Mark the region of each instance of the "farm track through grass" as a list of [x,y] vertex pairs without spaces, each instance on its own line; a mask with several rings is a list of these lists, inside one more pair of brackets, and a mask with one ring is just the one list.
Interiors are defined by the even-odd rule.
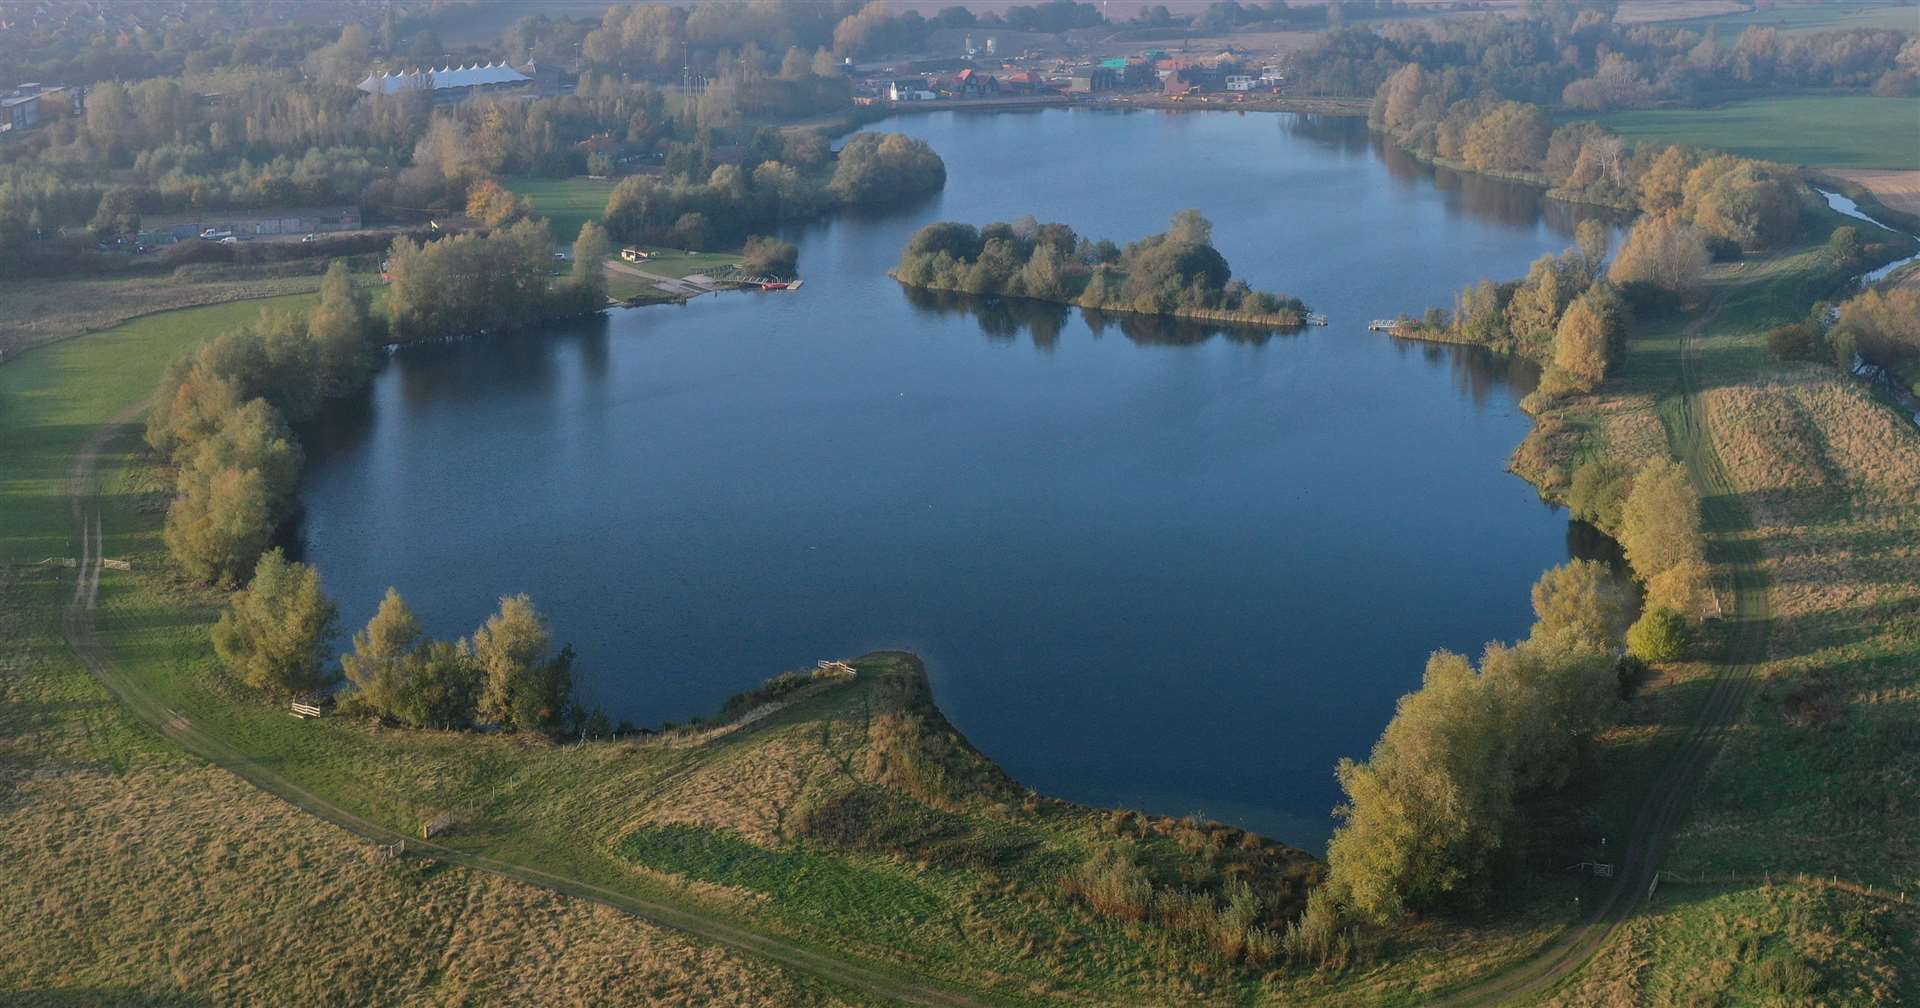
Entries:
[[[1659,772],[1636,811],[1613,888],[1585,922],[1572,927],[1535,956],[1489,978],[1430,1002],[1437,1008],[1528,1002],[1547,994],[1580,971],[1651,896],[1669,840],[1682,821],[1706,771],[1752,692],[1754,665],[1765,657],[1768,622],[1766,581],[1753,556],[1728,557],[1732,631],[1708,692],[1684,736],[1672,744]],[[1713,512],[1707,517],[1708,528],[1722,535],[1735,535],[1745,524],[1729,480],[1713,448],[1694,364],[1699,333],[1715,321],[1719,308],[1713,305],[1682,330],[1678,392],[1664,407],[1672,450],[1685,462]]]
[[63,636],[85,667],[137,717],[168,740],[301,809],[377,844],[405,844],[411,853],[521,881],[567,896],[598,904],[811,974],[858,992],[902,1004],[960,1006],[983,1004],[966,997],[733,925],[709,914],[644,899],[536,867],[470,852],[402,833],[364,818],[303,787],[198,726],[193,719],[167,707],[135,681],[119,672],[98,636],[94,618],[102,580],[104,540],[100,509],[93,500],[97,460],[110,439],[126,436],[145,404],[128,408],[94,432],[71,462],[68,490],[81,554],[73,598],[62,619]]

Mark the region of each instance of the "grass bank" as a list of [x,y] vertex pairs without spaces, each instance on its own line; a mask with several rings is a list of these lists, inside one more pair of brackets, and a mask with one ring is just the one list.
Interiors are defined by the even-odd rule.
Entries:
[[[75,570],[39,560],[79,557],[61,458],[72,458],[95,428],[148,395],[167,363],[213,333],[251,318],[263,307],[296,308],[311,299],[298,295],[145,316],[111,330],[37,349],[0,365],[0,632],[0,861],[0,898],[16,924],[0,937],[0,1000],[9,1004],[302,1005],[326,1002],[545,1003],[832,1005],[863,1003],[816,980],[539,887],[426,861],[387,862],[361,840],[187,754],[133,718],[79,663],[61,635],[61,613],[73,598]],[[133,501],[123,465],[116,467],[104,500]],[[136,510],[115,514],[149,527],[156,515]],[[110,549],[131,550],[134,543],[117,527]],[[183,608],[155,620],[192,618]]]
[[1566,401],[1547,410],[1515,466],[1547,489],[1562,485],[1576,462],[1601,455],[1630,460],[1669,452],[1687,462],[1699,482],[1722,608],[1697,661],[1658,670],[1633,718],[1606,743],[1620,757],[1661,736],[1674,739],[1727,689],[1731,719],[1666,851],[1658,885],[1639,917],[1614,931],[1589,968],[1542,999],[1550,1004],[1747,1003],[1901,1004],[1920,994],[1920,960],[1915,954],[1920,848],[1914,841],[1920,750],[1905,744],[1920,705],[1920,553],[1909,547],[1920,539],[1920,432],[1835,367],[1774,361],[1764,346],[1767,329],[1804,316],[1827,268],[1818,243],[1714,269],[1697,311],[1636,325],[1622,371],[1597,394]]
[[61,279],[28,278],[0,281],[0,359],[13,356],[28,347],[118,326],[141,316],[195,306],[233,303],[317,292],[324,263],[309,275],[275,275],[274,267],[226,269],[206,276],[198,273],[84,277]]

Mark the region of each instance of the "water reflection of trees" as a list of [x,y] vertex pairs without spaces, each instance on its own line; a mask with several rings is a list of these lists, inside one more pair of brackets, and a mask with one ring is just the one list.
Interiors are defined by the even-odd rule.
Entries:
[[610,319],[604,314],[588,318],[531,330],[486,335],[472,338],[410,345],[396,351],[391,365],[399,368],[400,403],[406,408],[424,407],[444,398],[471,398],[477,392],[508,388],[518,393],[549,391],[561,377],[557,369],[562,350],[577,349],[583,378],[599,381],[608,371]]
[[1483,347],[1388,337],[1402,356],[1417,354],[1433,368],[1446,367],[1453,387],[1470,401],[1477,410],[1484,409],[1496,389],[1510,389],[1513,398],[1523,398],[1537,387],[1542,369],[1538,364],[1524,357],[1495,353]]
[[1332,116],[1300,113],[1280,116],[1280,127],[1287,135],[1311,141],[1326,148],[1350,154],[1365,152],[1369,146],[1370,132],[1364,119],[1352,116]]
[[1219,336],[1232,342],[1263,343],[1275,337],[1297,335],[1301,329],[1279,329],[1211,323],[1166,317],[1079,309],[1064,304],[1013,297],[983,296],[902,286],[909,305],[922,314],[940,317],[971,316],[990,341],[1013,341],[1025,331],[1036,347],[1052,349],[1076,310],[1096,339],[1112,328],[1130,341],[1144,345],[1197,345]]
[[1572,236],[1579,222],[1596,218],[1616,227],[1623,224],[1627,215],[1602,207],[1547,198],[1544,188],[1483,174],[1459,171],[1421,161],[1379,133],[1369,133],[1367,141],[1393,180],[1409,187],[1429,179],[1436,189],[1451,196],[1446,207],[1512,227],[1529,228],[1543,221],[1555,233]]

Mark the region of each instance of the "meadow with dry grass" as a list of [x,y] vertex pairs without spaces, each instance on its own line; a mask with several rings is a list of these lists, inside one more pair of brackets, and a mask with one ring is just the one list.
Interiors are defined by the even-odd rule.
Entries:
[[0,905],[8,908],[10,925],[0,937],[0,1001],[10,1005],[569,1004],[823,1006],[863,1003],[813,980],[607,909],[510,880],[422,859],[388,860],[372,846],[169,746],[137,725],[78,667],[36,617],[66,593],[65,568],[12,568],[0,579],[0,770]]
[[[1620,929],[1587,969],[1546,1003],[1558,1005],[1825,1004],[1894,1006],[1920,998],[1920,661],[1920,432],[1911,420],[1835,367],[1773,360],[1762,337],[1767,328],[1802,316],[1823,291],[1818,250],[1805,247],[1760,260],[1717,267],[1693,311],[1637,327],[1623,373],[1601,393],[1556,404],[1516,459],[1516,468],[1547,489],[1562,486],[1573,461],[1604,454],[1631,457],[1668,450],[1721,474],[1729,491],[1708,497],[1709,534],[1722,585],[1739,569],[1765,580],[1767,634],[1748,699],[1667,854],[1660,884],[1643,915]],[[1701,661],[1658,670],[1643,697],[1665,697],[1668,714],[1634,711],[1635,726],[1684,717],[1716,670],[1711,639]],[[1617,759],[1638,745],[1625,727],[1608,741]],[[1693,378],[1682,382],[1682,355]]]

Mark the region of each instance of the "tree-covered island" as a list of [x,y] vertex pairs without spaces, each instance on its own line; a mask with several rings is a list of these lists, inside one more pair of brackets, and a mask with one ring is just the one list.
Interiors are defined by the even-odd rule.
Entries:
[[960,222],[939,222],[924,227],[913,236],[891,276],[909,286],[984,295],[1003,295],[1078,305],[1088,309],[1129,312],[1278,327],[1294,327],[1305,323],[1308,309],[1297,297],[1253,290],[1245,280],[1234,278],[1227,261],[1211,243],[1211,222],[1191,208],[1175,214],[1168,232],[1148,236],[1121,248],[1109,240],[1088,240],[1063,223],[1039,223],[1031,216],[978,228]]

